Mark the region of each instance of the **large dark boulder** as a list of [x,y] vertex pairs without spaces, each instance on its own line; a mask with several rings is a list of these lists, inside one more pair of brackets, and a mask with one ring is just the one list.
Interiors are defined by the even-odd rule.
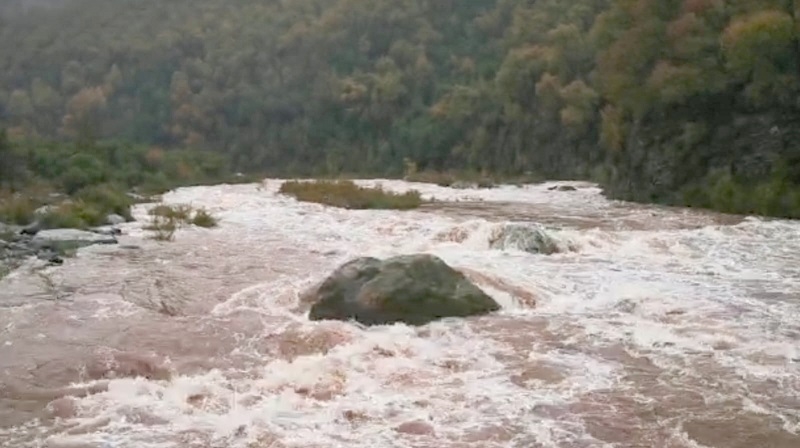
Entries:
[[463,317],[486,314],[500,309],[499,304],[461,274],[436,257],[425,254],[401,256],[383,260],[366,257],[353,260],[340,267],[306,298],[315,302],[310,311],[310,320],[355,320],[366,325],[380,325],[400,322],[412,325],[422,325],[445,317]]

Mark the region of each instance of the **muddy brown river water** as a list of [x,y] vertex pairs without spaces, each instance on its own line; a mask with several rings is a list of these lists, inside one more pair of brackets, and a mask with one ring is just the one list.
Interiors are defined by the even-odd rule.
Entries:
[[[126,224],[121,247],[89,247],[57,269],[26,266],[0,281],[0,447],[97,448],[265,448],[294,447],[545,448],[800,448],[800,222],[727,216],[682,209],[627,204],[606,200],[593,185],[576,183],[578,191],[550,191],[552,184],[479,190],[457,190],[398,181],[362,181],[398,191],[414,188],[438,201],[415,211],[348,211],[301,203],[276,194],[281,181],[269,180],[262,184],[187,188],[166,194],[163,201],[206,207],[222,220],[218,229],[182,228],[172,243],[149,241],[141,223]],[[504,306],[500,313],[479,318],[444,321],[417,328],[400,325],[366,328],[343,322],[308,322],[299,294],[344,261],[363,255],[380,257],[417,252],[433,253],[467,274]],[[549,256],[489,249],[491,234],[507,222],[535,222],[545,225],[563,251]],[[147,204],[134,211],[145,220]]]

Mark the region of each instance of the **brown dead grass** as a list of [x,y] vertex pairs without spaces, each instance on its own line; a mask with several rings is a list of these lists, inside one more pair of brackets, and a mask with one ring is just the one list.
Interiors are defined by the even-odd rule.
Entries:
[[347,209],[386,209],[405,210],[417,208],[423,203],[420,193],[416,191],[411,191],[404,193],[396,193],[385,190],[379,187],[373,188],[361,187],[348,180],[329,181],[324,179],[315,181],[288,181],[282,184],[280,193],[294,197],[300,201],[317,203]]

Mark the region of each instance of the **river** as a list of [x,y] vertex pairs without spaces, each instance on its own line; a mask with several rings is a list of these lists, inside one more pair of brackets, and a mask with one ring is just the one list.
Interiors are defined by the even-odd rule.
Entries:
[[[277,194],[280,180],[267,180],[262,183],[185,188],[165,194],[164,202],[206,207],[221,220],[218,229],[187,228],[178,231],[175,242],[150,241],[140,222],[125,224],[121,247],[88,247],[61,267],[35,271],[28,265],[0,281],[0,447],[95,448],[260,448],[397,447],[442,448],[547,447],[570,448],[797,448],[800,444],[800,223],[722,215],[685,209],[626,204],[605,199],[593,184],[575,183],[577,191],[550,191],[557,183],[465,191],[399,181],[359,181],[398,191],[417,189],[436,202],[414,211],[349,211],[300,202]],[[433,253],[467,274],[504,306],[501,312],[485,317],[443,321],[416,328],[401,325],[367,328],[343,322],[309,322],[297,296],[347,260],[364,255],[380,257],[417,252]],[[538,222],[550,228],[562,251],[550,256],[489,249],[489,237],[506,222]],[[139,205],[134,214],[145,222],[147,205]]]

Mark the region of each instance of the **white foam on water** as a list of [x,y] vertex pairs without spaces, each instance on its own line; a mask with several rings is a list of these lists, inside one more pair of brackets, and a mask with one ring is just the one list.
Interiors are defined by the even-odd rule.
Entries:
[[[401,325],[363,330],[352,330],[354,342],[337,347],[325,356],[305,356],[290,362],[279,360],[268,361],[257,371],[249,372],[250,380],[234,382],[219,372],[158,383],[138,379],[113,381],[108,392],[84,400],[94,416],[114,422],[103,428],[113,437],[127,436],[126,443],[138,446],[158,446],[163,442],[149,441],[156,433],[166,437],[172,434],[199,430],[210,432],[211,440],[235,447],[254,442],[266,432],[279,436],[289,446],[326,445],[337,442],[356,447],[389,446],[415,446],[398,441],[394,427],[408,421],[430,421],[439,434],[456,436],[476,425],[502,424],[511,418],[518,424],[555,425],[526,414],[526,410],[539,403],[558,403],[564,398],[551,392],[526,393],[509,382],[503,372],[504,366],[491,355],[504,349],[473,332],[461,322],[433,324],[429,329],[429,335],[421,336],[418,330]],[[566,355],[560,360],[575,372],[575,383],[570,389],[589,389],[609,386],[612,369],[599,363]],[[166,425],[137,424],[128,419],[131,408],[146,413],[148,420],[170,422]],[[202,405],[190,404],[190,396],[204,396]],[[322,394],[320,399],[310,398],[305,391]],[[98,440],[94,433],[80,440]],[[75,440],[80,436],[68,436],[66,440]],[[359,420],[355,426],[347,420]]]
[[[549,229],[563,251],[549,256],[489,249],[491,233],[508,222],[413,211],[341,210],[297,201],[277,194],[281,181],[267,180],[263,184],[185,188],[164,195],[164,202],[205,207],[221,219],[218,230],[181,229],[177,239],[222,238],[245,249],[251,245],[302,248],[331,255],[321,264],[331,269],[356,256],[384,257],[420,251],[437,255],[456,268],[477,272],[534,295],[535,308],[496,285],[480,285],[504,307],[497,316],[470,320],[447,320],[416,329],[402,325],[366,328],[349,323],[314,323],[297,311],[299,293],[324,277],[329,270],[291,272],[267,283],[250,284],[215,306],[205,319],[227,321],[242,313],[260,317],[264,329],[260,334],[243,334],[237,350],[251,357],[263,357],[257,367],[233,367],[165,381],[138,379],[111,380],[109,390],[81,399],[80,413],[69,424],[97,426],[83,434],[55,433],[45,440],[52,446],[176,447],[207,446],[243,447],[268,446],[264,440],[278,440],[281,446],[411,447],[498,446],[589,447],[627,445],[602,442],[591,433],[580,413],[547,415],[540,408],[568,409],[593,392],[616,390],[624,397],[629,389],[622,361],[601,356],[600,348],[618,346],[687,381],[702,375],[701,366],[708,359],[739,383],[703,392],[709,397],[736,398],[736,389],[756,380],[779,381],[790,395],[800,393],[797,339],[800,335],[800,223],[750,219],[733,226],[712,226],[683,230]],[[507,186],[484,190],[462,190],[390,180],[358,181],[396,191],[415,189],[435,200],[542,204],[563,209],[564,217],[611,208],[594,185],[580,184],[577,192],[549,191],[555,183],[521,187]],[[326,334],[332,346],[288,359],[266,356],[257,348],[261,340],[277,337],[292,330],[302,339]],[[780,417],[787,431],[797,434],[800,416],[768,397],[750,397],[745,410]],[[552,366],[560,378],[535,377],[523,385],[513,379],[525,362]],[[396,427],[411,421],[426,421],[436,435],[399,435]],[[671,431],[671,443],[686,447],[701,446],[676,425]],[[509,319],[521,327],[491,326],[493,319]],[[125,228],[134,236],[147,234],[138,223]],[[146,206],[138,207],[135,215],[146,217]]]

